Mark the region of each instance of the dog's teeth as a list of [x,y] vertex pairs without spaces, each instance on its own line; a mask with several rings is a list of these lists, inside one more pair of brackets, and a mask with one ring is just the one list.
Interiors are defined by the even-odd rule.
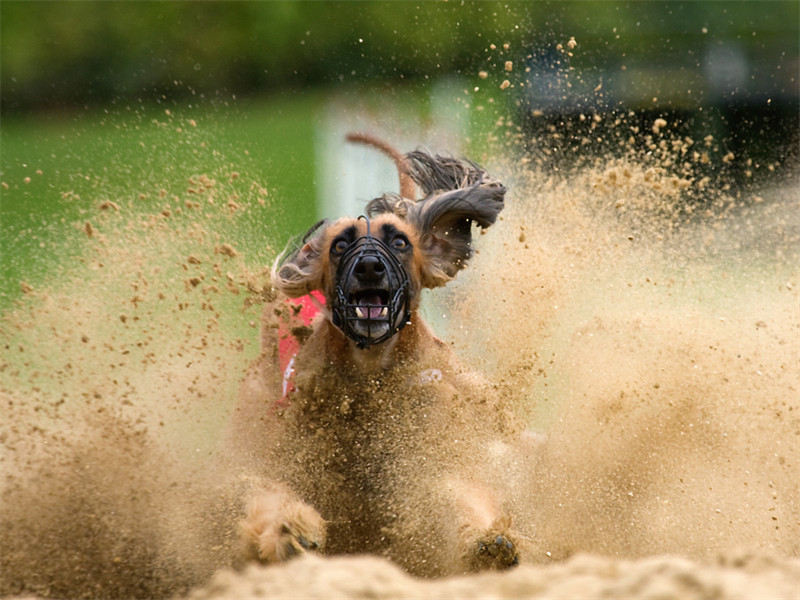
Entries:
[[386,317],[388,314],[388,307],[384,306],[381,310],[380,313],[380,317]]
[[364,318],[365,316],[365,314],[362,308],[358,306],[356,306],[355,309],[356,316],[359,318]]

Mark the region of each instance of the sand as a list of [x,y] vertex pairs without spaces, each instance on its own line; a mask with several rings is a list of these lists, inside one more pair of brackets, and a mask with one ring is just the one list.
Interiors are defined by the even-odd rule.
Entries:
[[493,573],[431,581],[412,578],[387,561],[374,557],[339,557],[327,559],[307,557],[282,567],[268,568],[253,566],[240,573],[225,571],[218,572],[207,586],[193,591],[188,597],[192,600],[210,600],[216,598],[305,598],[310,600],[339,598],[450,599],[524,598],[581,599],[590,600],[596,598],[685,600],[751,598],[797,598],[799,562],[754,556],[722,559],[714,563],[702,564],[671,556],[659,556],[633,561],[586,555],[579,555],[559,564],[547,567],[523,566],[509,573]]
[[723,154],[705,156],[681,138],[662,145],[669,128],[660,124],[656,133],[647,128],[624,155],[601,152],[555,172],[548,153],[521,156],[516,142],[501,145],[484,162],[511,189],[499,224],[478,239],[477,256],[452,286],[426,297],[426,313],[464,361],[496,383],[541,442],[536,458],[514,464],[521,529],[530,543],[516,570],[436,581],[414,580],[378,557],[308,557],[277,567],[231,571],[228,566],[246,478],[215,468],[217,446],[246,368],[256,354],[260,309],[278,300],[262,289],[271,256],[269,226],[261,249],[246,246],[240,231],[251,226],[265,198],[262,183],[250,181],[240,164],[182,182],[157,182],[137,192],[160,200],[150,204],[100,191],[85,199],[85,218],[72,224],[63,255],[45,284],[21,280],[22,299],[2,313],[0,374],[2,485],[0,515],[0,595],[70,598],[184,597],[189,598],[496,598],[523,597],[574,598],[796,598],[800,592],[800,206],[795,166],[787,165],[758,185],[733,185],[722,175],[706,178],[707,165],[723,164]]

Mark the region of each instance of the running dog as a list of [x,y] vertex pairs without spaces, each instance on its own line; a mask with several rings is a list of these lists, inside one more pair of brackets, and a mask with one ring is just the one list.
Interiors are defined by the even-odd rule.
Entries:
[[[497,459],[521,431],[509,408],[479,376],[461,365],[450,350],[421,319],[419,310],[421,290],[445,285],[465,267],[473,252],[473,229],[491,227],[503,208],[506,188],[474,163],[417,151],[403,155],[376,139],[358,134],[350,140],[371,144],[392,156],[399,169],[401,194],[388,193],[368,203],[364,216],[320,222],[276,261],[272,271],[273,288],[288,298],[304,298],[303,304],[268,310],[262,335],[262,354],[246,378],[230,434],[263,476],[253,487],[240,531],[243,558],[270,563],[308,552],[336,554],[375,553],[389,558],[416,575],[432,576],[511,567],[519,563],[520,535],[514,531]],[[298,350],[285,367],[279,365],[287,340]],[[308,328],[297,315],[310,308],[320,313]],[[275,327],[275,314],[288,314],[289,327]],[[424,196],[415,200],[417,186]]]

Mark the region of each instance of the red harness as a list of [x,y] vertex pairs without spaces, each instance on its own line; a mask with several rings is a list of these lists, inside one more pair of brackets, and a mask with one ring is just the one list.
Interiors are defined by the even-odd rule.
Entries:
[[302,326],[311,326],[314,319],[320,311],[319,307],[325,305],[325,298],[318,290],[299,298],[286,300],[287,305],[291,306],[291,313],[289,319],[285,321],[281,320],[278,330],[279,342],[279,361],[282,374],[282,397],[276,402],[277,408],[286,408],[289,403],[289,395],[295,388],[295,360],[300,348],[300,342],[292,332],[295,327]]

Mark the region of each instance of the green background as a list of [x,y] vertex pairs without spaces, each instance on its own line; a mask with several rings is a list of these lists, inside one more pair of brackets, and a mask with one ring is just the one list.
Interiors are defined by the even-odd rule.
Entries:
[[[580,49],[567,65],[589,86],[626,74],[627,94],[612,109],[712,111],[733,107],[758,121],[764,108],[785,107],[796,120],[799,3],[793,2],[24,2],[5,0],[0,4],[0,285],[0,304],[19,298],[21,279],[32,285],[47,279],[69,248],[63,241],[91,203],[127,199],[186,182],[190,176],[227,169],[238,170],[270,190],[269,212],[260,216],[275,248],[313,222],[317,216],[314,135],[331,97],[379,103],[386,98],[424,116],[432,84],[454,76],[465,89],[487,84],[477,76],[482,69],[503,77],[497,48],[508,43],[503,59],[513,59],[516,75],[526,66],[536,69],[552,67],[552,48],[575,37]],[[708,80],[704,59],[713,50],[731,48],[747,57],[752,74],[728,99],[681,84]],[[493,105],[493,110],[470,116],[471,142],[477,148],[497,118],[515,119],[536,103],[517,88]],[[244,234],[257,260],[270,257],[258,252],[259,222]],[[754,128],[739,141],[776,143],[774,137]],[[663,92],[656,103],[649,90],[657,88]],[[797,131],[784,134],[792,147]]]

